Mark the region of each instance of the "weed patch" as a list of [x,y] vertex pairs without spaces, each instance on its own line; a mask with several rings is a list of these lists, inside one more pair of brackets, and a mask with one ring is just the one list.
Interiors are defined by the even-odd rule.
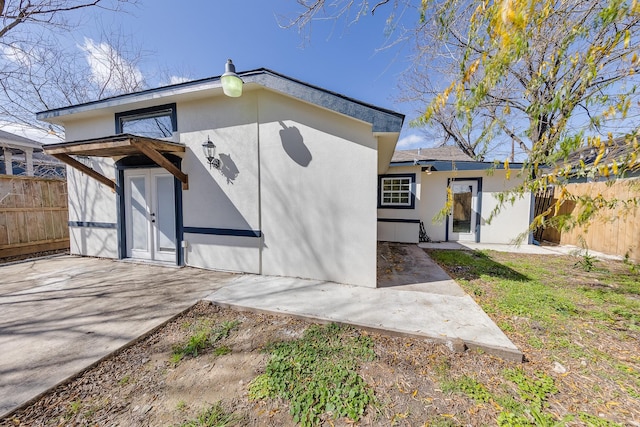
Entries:
[[598,262],[597,258],[591,255],[586,251],[581,257],[574,265],[576,267],[582,268],[584,271],[589,272],[596,270],[596,265]]
[[312,326],[307,329],[301,339],[273,344],[268,350],[271,356],[266,367],[266,372],[252,381],[249,386],[249,397],[254,400],[279,397],[290,402],[290,411],[295,421],[303,426],[311,426],[319,424],[322,417],[336,418],[345,417],[357,422],[362,416],[367,406],[375,401],[373,391],[357,372],[361,362],[373,360],[374,356],[371,339],[352,328],[332,324],[325,326]]
[[179,425],[179,427],[224,427],[236,425],[242,420],[237,416],[235,414],[226,412],[219,402],[204,410],[194,419],[186,422]]
[[548,397],[558,391],[554,383],[553,378],[541,372],[537,373],[536,378],[530,378],[520,369],[509,369],[504,372],[505,378],[511,381],[517,386],[520,397],[526,402],[532,402],[540,405],[547,400]]
[[623,427],[622,425],[617,423],[606,420],[602,418],[590,415],[586,413],[579,413],[579,419],[584,422],[587,426],[592,427]]
[[454,380],[441,380],[441,387],[444,392],[458,392],[464,394],[473,399],[479,402],[488,402],[492,399],[492,395],[488,391],[486,387],[473,378],[468,376],[464,376]]
[[[186,343],[174,347],[171,359],[172,364],[176,364],[188,356],[197,357],[200,352],[214,345],[219,341],[227,337],[231,331],[240,324],[236,321],[226,321],[214,328],[204,327],[200,327],[194,334],[190,336]],[[231,349],[221,347],[223,350],[214,350],[215,355],[227,354]]]

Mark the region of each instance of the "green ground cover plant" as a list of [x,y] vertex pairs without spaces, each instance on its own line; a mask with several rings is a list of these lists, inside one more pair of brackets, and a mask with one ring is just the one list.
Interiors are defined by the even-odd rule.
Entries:
[[302,338],[294,341],[274,343],[267,349],[270,356],[265,373],[257,377],[250,385],[250,398],[255,400],[279,397],[289,401],[291,413],[295,422],[303,426],[318,425],[323,417],[331,419],[345,417],[355,422],[361,418],[367,406],[375,402],[373,391],[357,372],[360,363],[372,360],[375,356],[371,339],[349,327],[331,324],[325,326],[313,325],[306,330]]

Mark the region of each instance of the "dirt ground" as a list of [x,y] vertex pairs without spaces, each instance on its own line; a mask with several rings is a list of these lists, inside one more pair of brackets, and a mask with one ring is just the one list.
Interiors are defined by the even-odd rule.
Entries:
[[63,249],[59,250],[55,250],[29,254],[13,256],[9,257],[0,257],[0,264],[3,264],[16,262],[30,259],[34,259],[53,256],[60,255],[68,254],[69,250],[67,249]]
[[[295,426],[285,402],[253,402],[248,399],[248,383],[264,370],[268,356],[262,351],[268,343],[298,338],[311,323],[286,317],[236,311],[201,302],[189,311],[152,334],[95,366],[67,384],[61,385],[31,405],[0,422],[4,426],[163,426],[176,425],[194,418],[203,409],[217,402],[240,417],[242,426]],[[379,408],[369,410],[359,425],[416,425],[443,414],[464,413],[471,415],[474,404],[468,399],[456,399],[439,391],[428,367],[434,363],[460,363],[481,365],[494,364],[499,368],[510,365],[486,355],[453,353],[445,346],[422,340],[369,334],[374,340],[377,359],[362,367],[361,376],[374,387],[376,395],[382,404]],[[239,321],[239,326],[221,344],[231,349],[229,354],[217,356],[209,350],[175,364],[171,362],[172,348],[188,340],[194,324],[218,325],[226,321]],[[330,425],[343,426],[352,425],[347,419],[334,421]],[[483,413],[474,413],[474,424],[482,420]],[[485,422],[491,423],[491,415],[487,412]]]

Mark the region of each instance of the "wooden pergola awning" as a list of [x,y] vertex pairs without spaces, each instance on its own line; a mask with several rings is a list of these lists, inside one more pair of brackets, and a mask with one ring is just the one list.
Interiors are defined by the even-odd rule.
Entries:
[[70,166],[88,175],[115,190],[116,185],[114,181],[70,156],[105,157],[121,157],[139,154],[143,154],[176,177],[181,182],[184,190],[188,190],[188,176],[162,155],[162,153],[178,153],[185,152],[185,146],[177,143],[151,138],[127,134],[118,135],[100,138],[47,145],[43,147],[46,154],[52,155]]

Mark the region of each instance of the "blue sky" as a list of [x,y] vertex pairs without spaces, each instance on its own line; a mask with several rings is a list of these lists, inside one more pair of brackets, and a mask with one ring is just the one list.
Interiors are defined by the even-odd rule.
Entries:
[[[381,7],[374,16],[368,14],[351,25],[344,21],[320,21],[313,24],[311,36],[308,40],[295,29],[283,29],[278,26],[277,16],[294,16],[299,8],[294,0],[183,1],[178,7],[176,0],[141,0],[139,5],[126,14],[95,13],[95,8],[73,35],[80,45],[84,36],[99,41],[101,32],[118,29],[130,37],[131,44],[139,46],[147,53],[139,68],[151,87],[167,82],[168,75],[195,79],[223,74],[226,58],[232,58],[238,71],[265,67],[281,73],[366,102],[406,114],[407,118],[398,148],[429,147],[434,143],[418,136],[420,132],[407,124],[415,116],[414,107],[396,102],[399,75],[409,66],[410,49],[407,43],[388,49],[380,50],[389,41],[385,36],[385,22],[392,7]],[[402,18],[409,24],[418,19],[416,11],[406,11]]]

